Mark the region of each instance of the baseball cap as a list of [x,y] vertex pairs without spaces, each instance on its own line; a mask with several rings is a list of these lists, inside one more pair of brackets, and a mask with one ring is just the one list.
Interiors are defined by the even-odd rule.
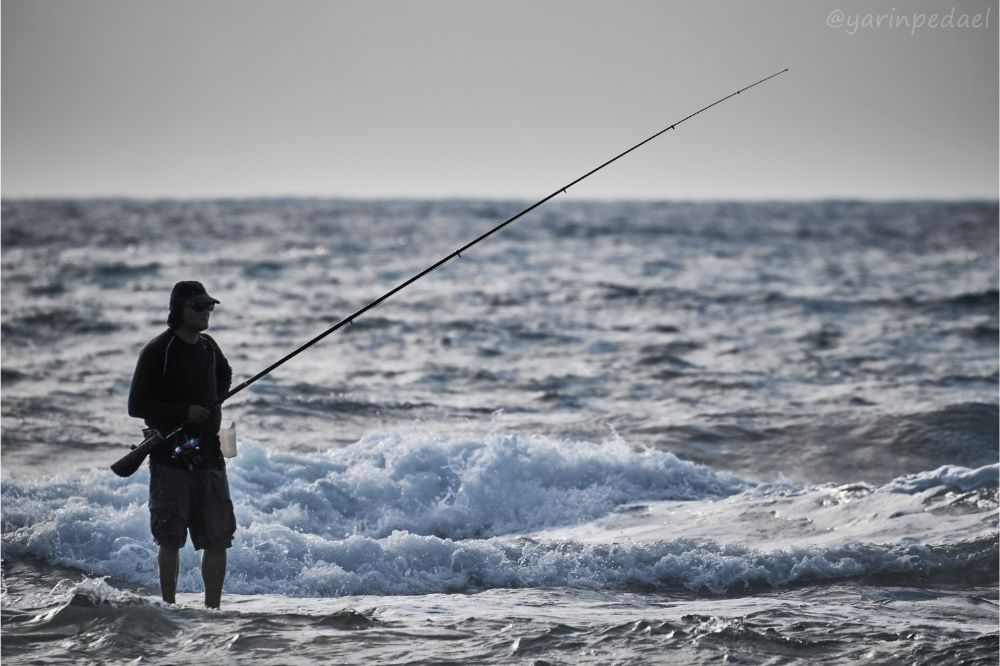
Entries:
[[220,301],[210,296],[203,285],[197,281],[182,281],[175,284],[172,290],[170,298],[170,302],[171,310],[188,302],[195,304],[220,303]]

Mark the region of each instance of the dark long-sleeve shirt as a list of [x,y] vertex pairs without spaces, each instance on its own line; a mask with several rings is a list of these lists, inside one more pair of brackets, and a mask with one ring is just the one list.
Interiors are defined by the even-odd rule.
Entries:
[[[218,437],[221,421],[221,407],[214,408],[209,418],[201,424],[186,423],[189,405],[197,405],[208,408],[230,389],[232,380],[232,369],[216,343],[209,335],[201,334],[195,343],[186,343],[169,329],[147,343],[140,354],[131,386],[128,403],[128,412],[130,416],[144,419],[147,426],[157,428],[164,434],[184,423],[184,433],[199,438],[202,462],[199,466],[223,466]],[[164,446],[150,454],[153,460],[173,467],[187,467],[183,461],[171,458],[172,447]]]

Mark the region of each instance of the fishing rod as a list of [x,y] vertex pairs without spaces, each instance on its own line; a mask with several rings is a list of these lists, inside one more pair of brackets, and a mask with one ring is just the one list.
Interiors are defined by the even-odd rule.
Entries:
[[[446,264],[479,243],[592,175],[686,121],[729,99],[782,74],[790,70],[785,68],[725,96],[675,122],[560,188],[484,233],[403,282],[329,328],[229,391],[208,408],[213,409],[307,349],[343,327],[351,324],[370,310],[378,306],[403,289]],[[185,424],[183,423],[164,435],[151,428],[144,429],[145,440],[138,445],[133,446],[131,451],[111,466],[112,470],[120,476],[126,477],[134,473],[153,449],[181,434]],[[177,446],[178,453],[186,443]]]

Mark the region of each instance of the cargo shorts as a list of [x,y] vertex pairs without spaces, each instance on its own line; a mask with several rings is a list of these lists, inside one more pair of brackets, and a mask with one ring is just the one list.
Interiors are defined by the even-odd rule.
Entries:
[[169,549],[179,549],[184,546],[189,529],[195,550],[223,550],[231,547],[236,528],[236,522],[230,495],[227,475],[224,467],[189,470],[172,467],[150,461],[150,496],[149,503],[151,531],[156,544]]

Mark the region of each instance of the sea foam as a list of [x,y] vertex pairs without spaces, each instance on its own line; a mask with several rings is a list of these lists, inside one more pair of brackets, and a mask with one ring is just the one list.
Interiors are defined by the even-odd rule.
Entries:
[[[239,527],[230,556],[229,592],[322,596],[352,594],[415,594],[500,587],[564,586],[590,588],[665,587],[717,593],[759,585],[776,585],[896,572],[930,573],[962,567],[970,557],[926,545],[849,543],[770,549],[679,538],[643,543],[582,543],[574,539],[531,539],[522,534],[539,528],[575,525],[613,512],[616,507],[642,501],[672,500],[711,504],[745,491],[748,500],[761,501],[760,485],[652,450],[637,450],[618,440],[598,444],[512,435],[491,435],[482,439],[455,439],[424,433],[374,435],[344,449],[311,455],[269,451],[247,440],[228,468]],[[4,557],[28,556],[129,582],[149,584],[156,576],[156,547],[149,536],[146,504],[148,473],[145,469],[125,480],[103,471],[81,478],[60,477],[23,484],[7,481],[3,488]],[[181,591],[201,589],[198,557],[189,546],[182,551]],[[920,484],[954,484],[957,473],[930,473]],[[976,557],[997,557],[994,542],[976,550]],[[783,482],[782,492],[798,493],[802,490]],[[988,472],[967,472],[965,476],[988,476]]]
[[592,443],[513,435],[490,435],[482,439],[452,439],[431,433],[394,433],[367,437],[353,445],[330,453],[311,456],[268,452],[256,442],[246,443],[229,474],[242,525],[248,525],[261,515],[303,532],[336,538],[356,533],[379,538],[398,530],[419,534],[457,538],[498,536],[550,526],[575,524],[603,515],[624,502],[659,499],[692,500],[725,497],[742,491],[754,484],[733,475],[679,459],[671,453],[648,449],[637,450],[620,441]]
[[929,489],[934,489],[968,491],[980,488],[997,487],[1000,482],[1000,464],[992,464],[973,469],[959,466],[947,465],[931,471],[908,475],[895,479],[889,486],[890,492],[895,492],[913,494],[923,492]]

